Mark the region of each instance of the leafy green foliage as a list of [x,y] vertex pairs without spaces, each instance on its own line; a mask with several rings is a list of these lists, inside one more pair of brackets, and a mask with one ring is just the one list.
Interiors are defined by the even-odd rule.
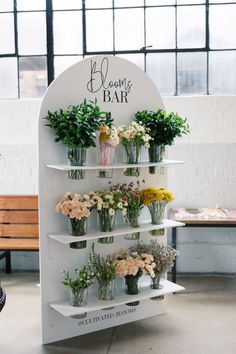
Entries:
[[116,275],[115,266],[112,259],[110,255],[109,255],[105,258],[102,257],[94,251],[94,243],[92,246],[92,251],[89,255],[89,262],[92,268],[96,278],[99,283],[106,284],[115,279]]
[[56,137],[55,142],[61,141],[64,145],[70,147],[75,147],[79,146],[88,148],[89,147],[95,147],[96,132],[100,125],[107,125],[110,127],[112,124],[113,120],[110,112],[102,112],[97,104],[97,100],[93,101],[86,101],[86,98],[82,103],[76,106],[73,105],[64,110],[61,107],[58,111],[52,112],[48,111],[48,115],[44,118],[50,122],[45,126],[49,126],[53,131]]
[[64,276],[64,280],[62,283],[66,286],[74,290],[82,289],[86,289],[87,288],[93,283],[94,275],[93,271],[92,270],[89,266],[87,267],[85,266],[81,269],[77,269],[75,270],[76,276],[74,279],[70,277],[70,275],[68,271],[65,271],[63,272]]
[[190,132],[188,123],[186,119],[181,117],[179,114],[172,112],[168,114],[163,109],[157,109],[157,112],[151,111],[146,111],[148,110],[140,111],[136,112],[135,116],[138,123],[143,125],[147,128],[148,133],[152,138],[150,144],[155,143],[159,145],[163,144],[166,145],[172,145],[176,137],[181,137],[186,134]]

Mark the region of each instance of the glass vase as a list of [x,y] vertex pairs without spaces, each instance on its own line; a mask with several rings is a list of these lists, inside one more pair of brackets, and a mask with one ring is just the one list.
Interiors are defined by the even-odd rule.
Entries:
[[161,285],[160,284],[161,275],[160,274],[156,274],[158,275],[155,275],[155,277],[151,278],[152,280],[151,288],[154,289],[161,289],[164,287]]
[[[84,166],[86,161],[86,148],[84,147],[69,147],[67,157],[68,155],[68,162],[70,166]],[[69,171],[68,172],[68,177],[71,179],[84,179],[85,177],[85,170],[71,170]]]
[[[82,236],[86,235],[87,231],[87,218],[85,217],[80,218],[82,219],[70,218],[69,217],[71,232],[72,236]],[[70,243],[70,247],[74,249],[81,249],[86,248],[87,242],[86,240],[82,241],[78,241]]]
[[[137,228],[140,226],[140,215],[141,211],[140,207],[135,207],[137,208],[127,208],[127,212],[125,217],[127,223],[130,227]],[[130,240],[138,240],[140,237],[140,232],[134,232],[136,233],[129,234],[125,236],[125,239]]]
[[87,304],[88,292],[88,288],[81,288],[79,289],[69,288],[69,294],[70,304],[75,307],[81,307],[86,305]]
[[149,211],[150,211],[152,224],[158,225],[156,224],[162,224],[165,214],[165,210],[167,203],[164,201],[154,201],[154,202],[148,205]]
[[[126,294],[131,295],[138,295],[139,291],[139,285],[138,287],[139,280],[141,275],[137,274],[138,275],[126,275],[125,278],[125,282]],[[137,306],[139,303],[139,301],[135,301],[133,302],[128,303],[125,305],[133,306]]]
[[[108,166],[113,165],[114,160],[114,156],[115,148],[109,144],[108,144],[105,142],[100,142],[99,146],[98,155],[98,164],[101,165]],[[113,170],[111,169],[107,169],[103,170],[98,170],[98,177],[101,178],[112,178],[113,176]]]
[[[161,144],[150,143],[150,146],[148,150],[149,156],[149,162],[155,162],[153,163],[161,162],[163,159],[165,151],[165,145]],[[150,166],[149,169],[149,173],[151,174],[155,174],[156,170],[156,167],[154,166]]]
[[114,280],[104,282],[100,281],[98,283],[98,298],[101,300],[113,300],[115,297],[115,280],[113,279]]
[[[140,162],[141,149],[141,145],[136,142],[137,141],[132,140],[131,141],[125,144],[123,144],[125,152],[125,162],[128,164],[136,164]],[[127,176],[133,176],[138,177],[139,175],[139,168],[137,167],[129,167],[124,170],[124,175]]]
[[[115,222],[115,217],[116,215],[114,211],[114,215],[110,215],[109,210],[110,209],[103,209],[98,211],[97,210],[98,216],[98,218],[99,228],[101,232],[109,232],[114,230]],[[110,237],[106,237],[98,239],[98,242],[107,244],[115,242],[114,241],[114,237],[112,236],[108,236]]]

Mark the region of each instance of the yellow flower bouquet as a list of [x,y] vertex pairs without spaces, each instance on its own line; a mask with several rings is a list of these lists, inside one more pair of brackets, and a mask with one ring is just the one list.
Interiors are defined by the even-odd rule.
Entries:
[[148,206],[151,216],[152,224],[162,224],[163,222],[165,212],[165,208],[168,203],[172,202],[175,198],[175,197],[172,193],[168,191],[163,188],[145,188],[147,189],[142,189],[140,192],[141,200],[144,205]]

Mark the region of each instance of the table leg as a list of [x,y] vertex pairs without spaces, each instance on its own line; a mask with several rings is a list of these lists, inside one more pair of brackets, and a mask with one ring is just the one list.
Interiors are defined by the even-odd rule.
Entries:
[[[177,228],[175,227],[173,228],[172,229],[172,245],[176,250],[177,248]],[[176,260],[175,258],[174,264],[172,268],[172,282],[175,283],[176,283]]]

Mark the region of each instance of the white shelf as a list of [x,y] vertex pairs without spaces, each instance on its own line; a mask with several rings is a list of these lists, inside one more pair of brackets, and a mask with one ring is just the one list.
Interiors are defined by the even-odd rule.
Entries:
[[53,303],[50,303],[50,307],[58,312],[65,317],[69,317],[81,314],[86,312],[87,313],[97,311],[108,308],[123,305],[132,302],[139,301],[167,294],[184,290],[184,287],[178,285],[166,280],[162,280],[160,284],[164,287],[162,289],[154,290],[149,287],[151,286],[145,287],[140,289],[139,295],[126,295],[121,289],[116,296],[114,300],[106,301],[102,301],[93,295],[90,296],[87,305],[82,307],[76,307],[70,306],[68,302],[64,301],[57,302]]
[[136,228],[132,228],[126,225],[123,225],[119,227],[113,231],[109,232],[99,232],[99,230],[95,229],[94,230],[90,230],[88,234],[84,236],[73,236],[65,232],[63,233],[52,233],[48,234],[49,237],[61,243],[65,244],[69,244],[73,242],[87,240],[93,240],[106,237],[114,236],[118,236],[130,234],[138,232],[144,232],[154,230],[170,228],[184,226],[185,224],[180,222],[171,220],[165,219],[163,224],[156,225],[152,224],[149,222],[143,223],[140,227]]
[[72,166],[65,164],[47,164],[46,166],[49,168],[55,169],[63,171],[80,170],[100,170],[119,169],[123,169],[135,167],[141,167],[139,168],[154,166],[161,166],[170,165],[181,164],[185,163],[184,161],[172,160],[164,160],[161,162],[155,163],[147,162],[143,162],[135,164],[130,164],[120,163],[112,165],[96,165],[76,166]]

